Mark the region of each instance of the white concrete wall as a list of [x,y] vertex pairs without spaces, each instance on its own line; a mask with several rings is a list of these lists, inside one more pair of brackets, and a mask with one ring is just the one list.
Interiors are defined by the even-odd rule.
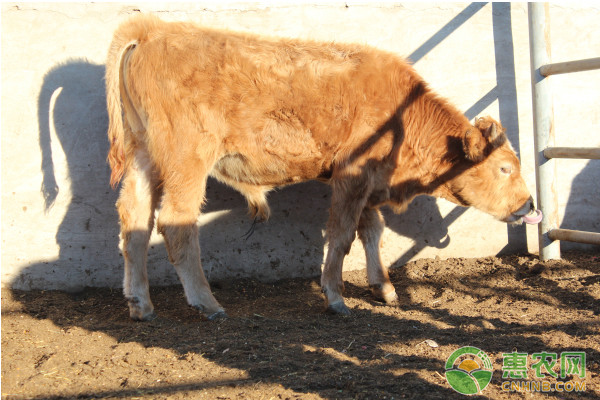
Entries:
[[[535,194],[527,13],[526,3],[503,4],[445,3],[438,4],[342,2],[296,5],[291,2],[237,3],[212,1],[189,3],[74,3],[2,3],[2,29],[2,284],[20,288],[59,288],[76,290],[86,286],[121,286],[122,272],[117,217],[114,206],[117,195],[108,185],[109,170],[105,161],[108,145],[105,135],[107,124],[103,78],[105,57],[112,33],[120,23],[136,12],[153,12],[168,20],[190,20],[209,26],[286,37],[367,43],[414,59],[415,67],[437,92],[453,101],[469,118],[486,114],[501,118],[522,160],[524,174],[531,190]],[[241,195],[211,180],[201,230],[203,265],[211,281],[240,276],[267,279],[318,275],[324,252],[324,232],[330,192],[326,185],[310,182],[271,193],[272,218],[246,241],[240,237],[251,227]],[[387,227],[383,240],[384,263],[398,265],[415,258],[431,257],[488,256],[502,252],[537,251],[536,227],[510,228],[477,211],[458,208],[448,202],[419,197],[402,216],[385,211]],[[559,145],[599,146],[600,71],[554,78],[556,127]],[[555,61],[599,56],[600,47],[600,9],[590,3],[551,6],[552,49]],[[566,227],[600,231],[599,162],[561,161],[560,201]],[[160,237],[154,234],[149,256],[149,273],[153,285],[177,282]],[[364,267],[364,256],[357,240],[345,264],[347,269]]]

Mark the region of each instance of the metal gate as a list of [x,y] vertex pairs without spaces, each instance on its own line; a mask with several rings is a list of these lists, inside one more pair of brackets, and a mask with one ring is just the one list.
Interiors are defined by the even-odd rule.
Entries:
[[556,63],[551,63],[550,56],[549,13],[548,3],[529,3],[528,7],[531,62],[531,73],[533,97],[533,107],[536,160],[536,180],[538,205],[544,215],[543,219],[538,228],[540,258],[543,260],[560,258],[560,240],[600,245],[600,233],[563,229],[559,229],[558,212],[556,158],[600,159],[600,148],[554,147],[555,140],[552,99],[549,76],[556,74],[568,73],[596,69],[600,69],[600,57],[596,58]]

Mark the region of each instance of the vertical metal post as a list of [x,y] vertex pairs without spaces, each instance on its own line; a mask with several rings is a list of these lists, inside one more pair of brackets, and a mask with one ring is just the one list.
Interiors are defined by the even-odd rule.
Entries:
[[560,258],[560,242],[549,239],[548,232],[558,227],[558,207],[556,175],[556,162],[545,157],[543,153],[545,148],[554,146],[555,139],[552,97],[548,78],[541,75],[540,67],[550,63],[549,12],[548,3],[529,3],[528,6],[532,92],[533,94],[534,140],[536,152],[536,176],[538,205],[545,217],[538,226],[539,248],[540,258],[544,260]]

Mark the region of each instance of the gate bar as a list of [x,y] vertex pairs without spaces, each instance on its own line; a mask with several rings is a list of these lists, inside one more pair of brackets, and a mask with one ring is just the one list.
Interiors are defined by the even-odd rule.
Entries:
[[538,227],[538,238],[540,250],[540,258],[544,260],[560,258],[560,242],[549,237],[548,232],[559,227],[557,196],[553,194],[557,192],[556,171],[556,162],[545,157],[544,150],[549,147],[554,147],[555,140],[553,110],[549,79],[544,77],[540,72],[541,67],[550,63],[549,28],[549,7],[547,3],[529,2],[528,8],[530,46],[531,74],[533,101],[534,140],[536,152],[536,187],[538,207],[542,210],[544,217]]
[[582,243],[597,245],[600,245],[600,233],[581,231],[576,230],[560,229],[554,229],[549,232],[549,237],[553,240],[558,241],[562,240],[567,241]]
[[558,63],[553,63],[540,66],[540,71],[541,75],[546,76],[565,73],[576,72],[591,70],[596,69],[600,69],[600,57],[587,59],[576,60]]
[[600,148],[587,148],[565,147],[550,147],[543,150],[544,157],[548,159],[555,158],[584,159],[600,159]]

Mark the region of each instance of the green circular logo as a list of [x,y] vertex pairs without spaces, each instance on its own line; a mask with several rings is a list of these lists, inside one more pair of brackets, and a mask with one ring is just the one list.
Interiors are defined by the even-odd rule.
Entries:
[[469,395],[481,392],[491,381],[493,370],[490,358],[481,350],[475,347],[465,346],[453,352],[447,360],[445,368],[445,375],[448,382],[454,390],[462,394]]

